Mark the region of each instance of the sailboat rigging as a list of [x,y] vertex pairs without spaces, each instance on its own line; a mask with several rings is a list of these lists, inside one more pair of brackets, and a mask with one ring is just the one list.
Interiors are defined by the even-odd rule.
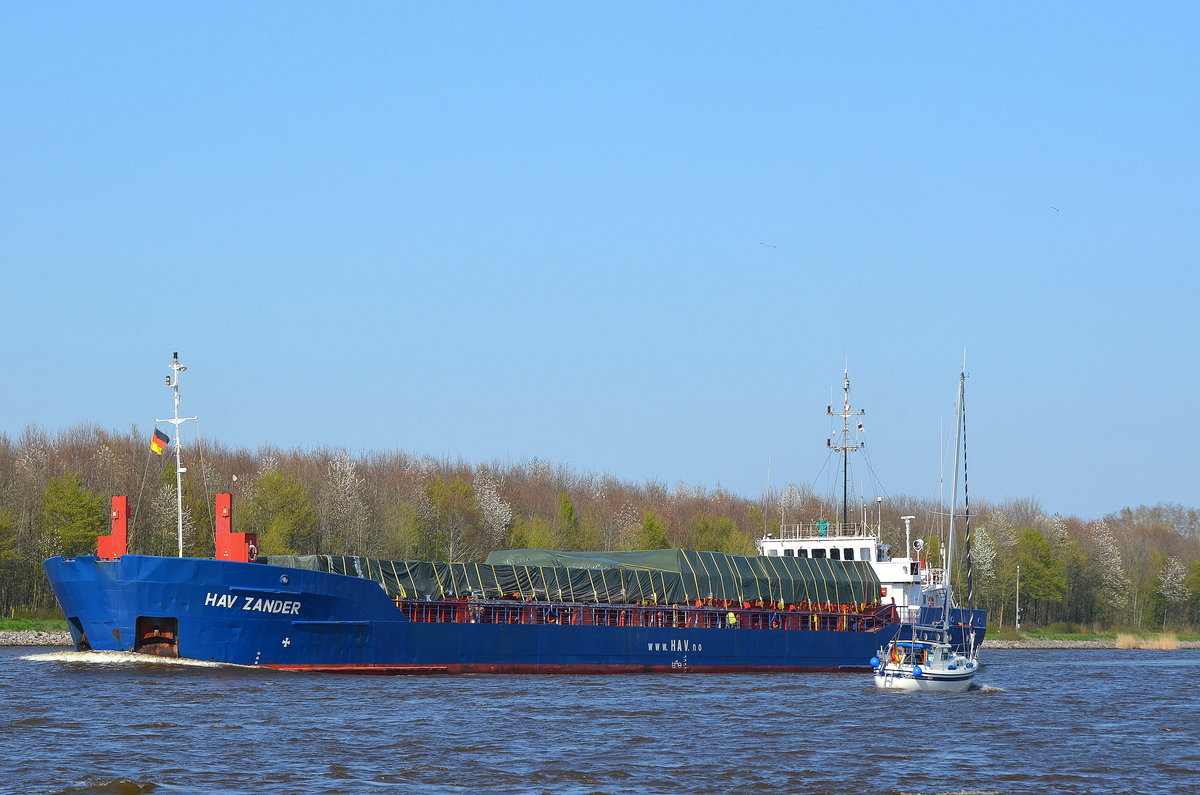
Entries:
[[[965,408],[965,368],[960,374],[956,404],[957,422],[947,549],[944,573],[943,608],[933,624],[913,624],[909,637],[905,638],[903,632],[890,642],[871,662],[877,687],[891,689],[948,691],[961,692],[969,689],[978,667],[978,651],[973,633],[967,633],[965,648],[960,652],[951,645],[951,617],[954,603],[952,574],[958,509],[958,485],[961,451],[964,494],[966,489]],[[967,583],[971,583],[971,558],[967,554]],[[969,502],[966,502],[967,525],[969,529]]]

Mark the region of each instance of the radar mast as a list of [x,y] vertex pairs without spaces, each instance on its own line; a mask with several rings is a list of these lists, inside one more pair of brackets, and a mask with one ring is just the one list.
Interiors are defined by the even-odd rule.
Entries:
[[173,418],[157,419],[156,422],[170,423],[174,426],[175,440],[176,479],[177,493],[177,526],[178,556],[183,558],[183,517],[182,494],[182,476],[187,470],[181,464],[181,450],[180,425],[187,421],[198,421],[198,417],[179,417],[180,398],[179,377],[187,368],[179,362],[178,352],[174,352],[172,362],[169,366],[173,373],[166,377],[166,386],[173,390],[173,397],[174,409]]
[[[827,408],[828,416],[839,416],[843,418],[843,425],[839,440],[836,432],[827,442],[827,447],[842,454],[843,462],[842,524],[848,525],[848,452],[860,450],[864,445],[858,438],[851,440],[850,417],[860,417],[866,414],[864,410],[856,411],[852,410],[850,399],[850,390],[851,382],[848,376],[848,365],[844,371],[844,397],[842,411],[838,412],[833,412],[831,403]],[[863,423],[859,420],[856,427],[860,433],[863,429]]]

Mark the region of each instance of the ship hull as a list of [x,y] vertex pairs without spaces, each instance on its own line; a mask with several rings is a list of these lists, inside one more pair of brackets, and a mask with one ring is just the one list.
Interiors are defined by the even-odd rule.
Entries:
[[[413,620],[372,580],[338,574],[254,563],[128,555],[115,560],[55,557],[44,563],[78,649],[139,652],[217,662],[306,671],[389,674],[524,673],[771,672],[868,671],[871,656],[895,636],[900,624],[862,621],[862,630],[845,621],[833,629],[779,629],[767,621],[761,627],[719,625],[639,626],[621,625],[574,625],[566,623],[493,623],[482,620]],[[613,614],[617,606],[592,606],[582,609]]]

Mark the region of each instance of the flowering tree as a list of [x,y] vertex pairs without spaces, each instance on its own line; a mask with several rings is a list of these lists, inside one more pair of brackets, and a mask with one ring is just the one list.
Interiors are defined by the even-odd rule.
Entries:
[[[148,505],[148,516],[145,522],[138,521],[139,531],[142,526],[148,529],[148,533],[136,535],[141,549],[147,550],[149,554],[168,555],[176,555],[178,527],[178,510],[176,486],[173,478],[159,482]],[[194,518],[189,501],[183,501],[183,533],[186,545],[195,532]]]
[[778,501],[778,505],[781,517],[781,523],[786,522],[787,516],[789,512],[793,513],[794,520],[798,522],[799,518],[795,516],[795,512],[800,510],[805,504],[810,494],[807,490],[802,490],[793,484],[788,484],[780,494]]
[[1115,538],[1107,522],[1100,520],[1092,524],[1093,555],[1091,557],[1091,567],[1095,576],[1101,608],[1110,614],[1124,608],[1128,603],[1131,582],[1125,571],[1120,551]]
[[636,548],[641,538],[641,524],[642,518],[637,509],[631,503],[625,502],[615,514],[614,524],[617,531],[616,540],[622,549]]
[[343,449],[328,462],[326,476],[322,491],[321,542],[321,551],[328,553],[333,548],[343,548],[346,553],[364,555],[371,553],[370,524],[367,507],[364,497],[364,480],[357,475],[355,463]]
[[1190,595],[1185,583],[1188,573],[1187,569],[1179,558],[1170,555],[1166,560],[1160,571],[1156,591],[1164,600],[1163,619],[1163,630],[1165,631],[1171,605],[1184,603]]
[[978,526],[974,531],[974,543],[972,552],[973,564],[973,572],[980,594],[985,596],[990,593],[996,582],[997,573],[996,568],[997,549],[991,534],[985,526]]
[[511,505],[503,500],[499,494],[500,484],[494,474],[488,469],[483,469],[474,477],[474,489],[475,505],[482,527],[484,543],[494,548],[501,547],[512,526],[513,512]]

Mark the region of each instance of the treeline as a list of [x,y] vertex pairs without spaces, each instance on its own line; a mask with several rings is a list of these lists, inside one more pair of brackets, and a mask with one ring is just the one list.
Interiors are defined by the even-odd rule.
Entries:
[[[261,554],[327,552],[397,559],[480,560],[494,549],[523,548],[619,550],[679,547],[753,555],[754,541],[780,524],[839,518],[840,508],[796,485],[752,500],[717,488],[628,483],[609,476],[579,473],[536,459],[516,464],[473,464],[391,452],[352,456],[343,451],[240,450],[208,442],[185,447],[183,536],[186,555],[212,556],[215,493],[233,493],[235,531],[258,533]],[[1095,521],[1045,514],[1033,499],[988,505],[975,500],[971,522],[975,604],[990,610],[992,627],[1013,625],[1019,565],[1022,627],[1063,623],[1097,628],[1132,627],[1185,629],[1200,626],[1200,511],[1173,505],[1131,508]],[[54,435],[31,427],[15,440],[0,434],[0,610],[52,610],[55,604],[39,562],[52,555],[94,552],[96,535],[108,532],[109,495],[124,494],[130,498],[130,552],[174,555],[178,544],[173,449],[160,457],[149,450],[149,433],[133,429],[124,434],[83,425]],[[868,521],[882,520],[885,538],[897,552],[905,546],[900,516],[936,517],[943,513],[934,501],[903,497],[869,511]],[[945,530],[932,518],[918,529],[927,542],[925,554],[940,566]],[[956,547],[957,594],[966,599],[961,535]]]

